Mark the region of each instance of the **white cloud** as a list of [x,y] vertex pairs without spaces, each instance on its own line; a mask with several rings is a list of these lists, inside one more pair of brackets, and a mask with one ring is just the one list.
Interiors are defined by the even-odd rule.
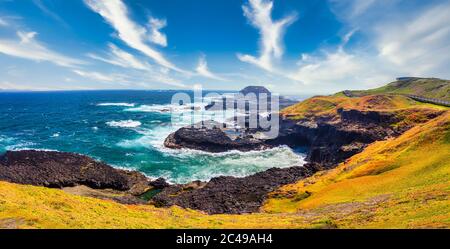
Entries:
[[128,82],[124,75],[116,74],[105,74],[98,72],[92,71],[76,70],[72,70],[74,73],[85,78],[97,81],[105,82],[109,82],[120,83]]
[[440,74],[446,72],[448,77],[450,77],[450,71],[447,70],[450,63],[450,2],[446,2],[448,3],[435,6],[422,11],[416,15],[410,17],[405,20],[397,20],[393,22],[382,22],[375,26],[375,45],[379,52],[379,56],[394,64],[396,66],[412,75],[423,76],[430,74]]
[[0,17],[0,26],[8,26],[9,25],[7,21]]
[[167,23],[168,22],[164,19],[158,19],[151,17],[150,16],[148,27],[149,25],[149,33],[150,31],[149,40],[152,42],[161,46],[166,47],[167,45],[167,36],[159,31],[163,28],[166,27]]
[[161,73],[159,74],[149,74],[143,75],[136,81],[144,82],[140,84],[146,87],[147,83],[145,82],[157,83],[161,83],[173,86],[179,88],[186,88],[187,86],[180,81],[169,76],[168,74]]
[[272,18],[273,0],[249,0],[248,5],[244,5],[243,8],[244,14],[253,26],[258,29],[260,33],[260,55],[258,58],[250,55],[246,55],[238,54],[238,57],[241,61],[253,64],[262,68],[268,71],[274,71],[273,59],[280,59],[283,54],[283,48],[282,41],[286,28],[296,20],[296,15],[289,15],[275,22]]
[[89,57],[100,61],[101,61],[114,65],[119,66],[125,68],[130,68],[142,70],[148,70],[152,67],[149,64],[139,61],[136,57],[129,53],[121,49],[114,45],[115,44],[110,43],[109,45],[110,53],[108,57],[109,58],[105,58],[91,53],[86,55]]
[[109,44],[110,53],[107,57],[103,57],[92,53],[87,54],[88,57],[114,65],[127,69],[133,69],[141,71],[139,72],[134,71],[132,72],[128,72],[129,77],[129,82],[133,82],[138,85],[143,86],[147,84],[141,82],[146,82],[161,83],[179,87],[186,87],[178,80],[173,78],[169,75],[170,71],[165,67],[159,67],[159,69],[145,62],[143,62],[138,59],[133,55],[119,48],[113,44]]
[[56,64],[60,66],[69,67],[75,67],[86,63],[77,59],[74,59],[51,50],[46,47],[40,43],[36,40],[37,32],[26,32],[18,31],[17,34],[20,40],[0,40],[0,52],[7,55],[37,61],[43,61],[50,62]]
[[4,82],[0,82],[0,90],[26,90],[30,89],[30,86],[25,86],[22,84],[15,84],[8,81],[2,81]]
[[223,81],[225,81],[225,79],[209,71],[209,70],[205,56],[201,56],[199,60],[197,68],[196,67],[196,72],[201,76],[213,79]]
[[69,27],[67,23],[57,14],[51,10],[40,0],[33,0],[33,3],[45,14],[51,18],[58,22],[62,25],[67,28]]
[[351,39],[354,29],[342,38],[342,43],[334,48],[327,48],[318,53],[303,55],[296,72],[289,74],[290,78],[312,86],[324,86],[329,89],[360,88],[381,85],[399,76],[410,76],[450,78],[448,67],[450,63],[450,25],[450,15],[450,1],[444,4],[419,6],[415,10],[405,11],[401,1],[364,1],[348,0],[340,1],[332,0],[332,4],[339,4],[335,10],[345,22],[347,30],[357,27],[359,36],[364,38],[363,45],[355,46],[345,49],[347,42]]
[[[341,17],[345,19],[354,18],[359,16],[363,14],[371,7],[375,4],[377,4],[377,0],[330,0],[330,2],[333,6],[336,14]],[[387,1],[394,1],[392,0],[378,0],[378,2],[383,2],[384,5]],[[344,15],[342,11],[346,11]]]
[[128,17],[128,11],[126,5],[120,0],[85,0],[85,3],[94,11],[101,15],[117,32],[118,37],[129,46],[141,52],[151,58],[160,65],[179,72],[184,72],[166,59],[162,54],[145,43],[147,39],[147,30],[134,22]]
[[325,87],[329,91],[336,91],[345,88],[364,88],[376,86],[378,84],[387,82],[394,77],[392,72],[381,64],[379,60],[371,55],[357,52],[347,52],[342,49],[337,49],[333,51],[324,51],[316,55],[303,55],[299,63],[299,67],[297,71],[288,75],[292,79],[301,82],[309,86]]

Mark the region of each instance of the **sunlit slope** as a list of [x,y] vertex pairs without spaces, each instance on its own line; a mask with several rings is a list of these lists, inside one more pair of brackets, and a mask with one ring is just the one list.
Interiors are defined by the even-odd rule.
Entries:
[[61,190],[0,182],[0,228],[287,228],[296,228],[316,225],[307,223],[303,217],[294,214],[262,214],[240,215],[208,215],[195,211],[187,210],[175,207],[169,208],[156,208],[150,205],[123,205],[116,202],[72,195]]
[[417,95],[425,97],[434,98],[450,101],[450,81],[434,78],[413,78],[409,80],[402,80],[393,82],[385,86],[379,88],[367,90],[357,91],[351,91],[351,93],[357,96],[379,94],[384,94],[388,93],[393,94],[406,94]]
[[319,173],[295,184],[284,186],[278,191],[272,194],[263,209],[267,212],[275,213],[280,212],[290,212],[320,216],[325,215],[339,226],[348,227],[450,227],[450,111],[422,125],[416,126],[399,137],[394,139],[373,143],[361,153],[354,156],[334,169],[329,171]]
[[403,111],[423,109],[441,110],[445,110],[449,108],[435,105],[417,102],[405,96],[399,95],[379,94],[381,95],[371,95],[351,98],[339,95],[327,96],[316,96],[289,107],[282,110],[281,114],[292,119],[299,119],[319,117],[336,117],[339,109],[349,110],[352,109],[362,111],[396,112],[400,114]]

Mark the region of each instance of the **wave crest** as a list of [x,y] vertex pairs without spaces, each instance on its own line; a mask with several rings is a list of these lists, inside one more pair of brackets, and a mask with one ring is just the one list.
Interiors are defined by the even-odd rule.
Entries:
[[121,121],[112,121],[105,123],[109,126],[112,127],[129,128],[135,128],[141,126],[142,124],[141,122],[132,120],[123,120]]
[[129,107],[134,107],[135,105],[134,103],[130,103],[121,102],[117,103],[100,103],[96,105],[99,106],[114,106]]

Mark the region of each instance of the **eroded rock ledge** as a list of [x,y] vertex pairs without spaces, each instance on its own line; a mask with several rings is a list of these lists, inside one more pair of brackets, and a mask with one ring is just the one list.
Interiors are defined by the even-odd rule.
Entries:
[[[25,150],[27,151],[9,151],[0,156],[0,180],[13,183],[24,184],[54,188],[69,188],[79,186],[85,186],[96,191],[85,190],[84,193],[96,193],[96,197],[100,197],[113,200],[124,203],[144,203],[137,197],[156,185],[161,185],[160,180],[152,182],[140,172],[116,169],[104,163],[96,161],[86,156],[72,153],[45,151]],[[97,190],[108,190],[102,192]]]
[[294,183],[299,180],[309,176],[321,169],[318,165],[312,164],[308,164],[301,167],[300,166],[281,169],[275,168],[246,177],[240,178],[223,176],[211,179],[208,183],[197,182],[181,185],[173,185],[166,188],[152,198],[152,203],[159,207],[168,207],[174,205],[192,209],[201,210],[209,214],[236,214],[258,212],[266,199],[268,194],[283,185]]
[[217,128],[207,128],[185,127],[169,135],[166,139],[164,143],[167,148],[178,149],[185,148],[199,150],[216,153],[219,152],[225,152],[231,150],[247,151],[268,149],[274,146],[264,142],[264,141],[254,138],[250,136],[246,136],[234,139],[227,135],[223,129]]
[[0,156],[0,181],[62,189],[69,193],[103,199],[108,199],[127,204],[146,204],[150,202],[160,207],[168,207],[174,205],[204,211],[211,214],[228,213],[242,213],[257,212],[264,201],[268,193],[283,185],[295,182],[314,173],[320,169],[317,165],[309,164],[303,167],[295,167],[280,169],[275,168],[243,178],[229,177],[217,177],[206,183],[197,181],[186,184],[168,185],[163,178],[152,181],[139,172],[116,169],[104,163],[96,161],[86,156],[72,153],[26,150],[28,151],[9,151]]

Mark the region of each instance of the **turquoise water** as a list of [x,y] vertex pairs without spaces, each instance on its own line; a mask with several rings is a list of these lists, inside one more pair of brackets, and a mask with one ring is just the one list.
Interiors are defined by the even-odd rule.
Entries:
[[[151,177],[164,177],[173,183],[183,183],[195,180],[208,180],[213,177],[222,175],[245,176],[274,167],[286,167],[303,164],[304,155],[285,146],[261,152],[231,152],[214,154],[190,150],[171,150],[163,147],[163,142],[167,135],[186,124],[185,120],[172,124],[169,109],[173,91],[77,91],[75,92],[30,92],[0,93],[0,151],[31,149],[63,151],[84,154],[105,162],[116,167],[138,170]],[[201,110],[197,110],[193,115],[201,115]],[[180,108],[179,112],[187,112]]]

